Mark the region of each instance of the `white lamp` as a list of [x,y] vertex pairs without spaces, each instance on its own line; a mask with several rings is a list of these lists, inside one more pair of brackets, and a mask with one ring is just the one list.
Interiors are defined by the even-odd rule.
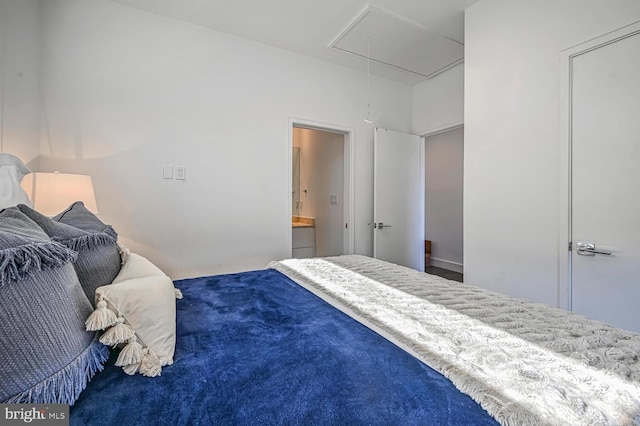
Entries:
[[86,175],[61,173],[57,172],[49,173],[36,172],[26,175],[23,179],[21,184],[29,196],[33,204],[33,208],[37,211],[48,216],[53,216],[61,212],[77,201],[82,201],[87,209],[95,214],[99,213],[98,212],[91,176]]

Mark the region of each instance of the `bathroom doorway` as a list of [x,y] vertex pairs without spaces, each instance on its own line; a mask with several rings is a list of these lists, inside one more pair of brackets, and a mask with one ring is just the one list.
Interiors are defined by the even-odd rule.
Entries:
[[353,253],[352,187],[353,181],[351,173],[352,167],[353,130],[299,120],[293,120],[291,124],[290,132],[291,172],[291,231],[292,257],[300,258],[311,257],[322,257]]

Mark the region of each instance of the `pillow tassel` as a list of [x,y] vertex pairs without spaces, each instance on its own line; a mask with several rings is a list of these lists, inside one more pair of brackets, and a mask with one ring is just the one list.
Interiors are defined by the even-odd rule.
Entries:
[[86,330],[91,331],[103,330],[116,324],[117,320],[116,314],[111,310],[107,308],[106,302],[101,298],[97,304],[96,310],[89,316],[85,322]]
[[145,352],[139,370],[141,374],[147,377],[155,377],[161,375],[161,364],[159,359],[155,353],[149,349],[145,347],[144,352]]
[[106,345],[110,346],[114,346],[120,343],[124,343],[130,339],[135,335],[135,331],[133,329],[130,325],[124,323],[124,318],[121,316],[117,318],[117,323],[106,331],[100,338],[100,342]]
[[176,299],[182,299],[183,297],[183,295],[180,289],[176,288],[174,288],[175,295]]
[[135,375],[139,370],[141,363],[142,362],[138,362],[138,363],[131,364],[126,366],[123,366],[123,370],[126,374],[131,375]]
[[121,265],[124,265],[127,261],[130,255],[130,250],[118,241],[117,244],[118,249],[121,259]]
[[121,351],[114,365],[123,367],[128,366],[132,364],[140,364],[143,358],[143,348],[141,344],[137,340],[136,336],[131,337],[127,344]]

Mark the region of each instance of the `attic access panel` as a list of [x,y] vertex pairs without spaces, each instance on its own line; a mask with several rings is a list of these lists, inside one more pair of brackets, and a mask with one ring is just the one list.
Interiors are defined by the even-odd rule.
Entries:
[[463,44],[442,35],[408,19],[376,6],[368,4],[337,37],[328,46],[345,53],[367,59],[367,39],[370,38],[370,57],[371,61],[427,78],[432,77],[462,62],[464,54],[464,48]]

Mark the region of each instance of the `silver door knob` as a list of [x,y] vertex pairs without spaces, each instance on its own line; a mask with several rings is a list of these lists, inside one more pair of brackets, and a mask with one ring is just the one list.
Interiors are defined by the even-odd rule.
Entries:
[[[378,222],[377,224],[377,228],[379,229],[391,227],[391,225],[384,225],[383,222]],[[374,226],[375,228],[375,223]]]
[[577,242],[577,254],[585,256],[595,256],[596,254],[605,255],[610,255],[613,253],[610,251],[606,251],[596,250],[596,245],[593,243],[587,243]]

